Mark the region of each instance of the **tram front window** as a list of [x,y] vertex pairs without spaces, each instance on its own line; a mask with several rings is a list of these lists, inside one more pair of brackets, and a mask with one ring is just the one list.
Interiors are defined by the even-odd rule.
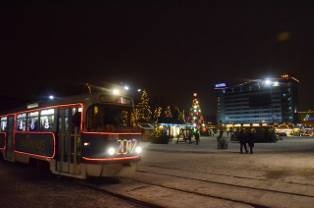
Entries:
[[87,130],[90,131],[102,132],[107,131],[118,131],[125,130],[130,128],[130,115],[131,109],[132,108],[123,106],[105,105],[94,105],[89,108],[87,112]]

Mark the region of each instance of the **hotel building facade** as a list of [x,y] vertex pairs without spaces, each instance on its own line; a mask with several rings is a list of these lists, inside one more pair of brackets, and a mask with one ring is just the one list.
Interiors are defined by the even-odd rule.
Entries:
[[226,124],[248,124],[257,123],[261,124],[288,123],[294,123],[297,121],[298,99],[298,90],[299,80],[289,75],[282,75],[278,78],[250,80],[242,83],[230,86],[224,83],[215,84],[215,88],[217,92],[217,119],[219,123]]

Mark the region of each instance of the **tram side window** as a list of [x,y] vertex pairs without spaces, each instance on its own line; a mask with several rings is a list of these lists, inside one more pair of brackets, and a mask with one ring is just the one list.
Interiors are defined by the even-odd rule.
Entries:
[[39,130],[39,113],[38,111],[36,112],[32,112],[28,113],[27,120],[27,130],[30,131],[35,131]]
[[80,128],[81,118],[82,108],[72,108],[72,124],[74,127],[75,128]]
[[53,109],[49,109],[45,110],[42,110],[40,113],[40,129],[46,131],[52,131],[54,128],[54,114],[55,110]]
[[7,117],[2,117],[1,120],[1,126],[0,131],[6,131],[7,129]]
[[17,124],[16,129],[19,131],[26,131],[26,113],[22,113],[24,114],[18,114],[17,117],[17,121],[16,126]]

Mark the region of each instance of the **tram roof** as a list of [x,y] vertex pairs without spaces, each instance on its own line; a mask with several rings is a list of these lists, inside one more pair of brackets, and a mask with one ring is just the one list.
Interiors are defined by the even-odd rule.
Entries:
[[[120,103],[121,105],[132,106],[133,104],[133,100],[131,97],[123,95],[116,96],[109,93],[103,92],[99,93],[93,93],[92,95],[88,94],[83,94],[65,97],[59,98],[55,98],[54,100],[36,101],[38,102],[27,103],[22,107],[17,108],[0,112],[0,115],[11,114],[18,112],[26,111],[30,111],[43,108],[48,108],[51,106],[67,105],[74,104],[83,104],[94,103],[119,104],[118,102],[114,102],[114,100],[123,98],[128,100],[131,103]],[[101,101],[100,99],[105,99]]]

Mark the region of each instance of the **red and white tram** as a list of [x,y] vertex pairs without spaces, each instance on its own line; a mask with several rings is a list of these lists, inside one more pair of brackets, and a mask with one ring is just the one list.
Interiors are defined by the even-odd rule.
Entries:
[[131,174],[134,172],[142,150],[139,144],[141,133],[137,128],[132,127],[131,120],[131,115],[133,108],[133,100],[129,97],[98,93],[93,95],[85,95],[67,98],[61,100],[30,104],[26,108],[0,115],[0,154],[6,161],[27,163],[41,161],[45,161],[49,163],[50,170],[55,174],[85,179],[87,177],[117,176],[127,174]]

